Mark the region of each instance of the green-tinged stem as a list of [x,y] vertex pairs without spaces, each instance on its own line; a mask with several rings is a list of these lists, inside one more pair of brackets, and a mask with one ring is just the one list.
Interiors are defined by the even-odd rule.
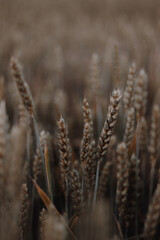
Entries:
[[95,208],[97,196],[98,187],[99,179],[100,164],[100,161],[98,161],[97,164],[96,175],[95,186],[93,200],[93,210]]
[[48,149],[49,148],[45,147],[45,166],[47,181],[47,183],[49,195],[53,203],[52,185],[51,178],[50,164],[49,159],[50,161],[48,153]]

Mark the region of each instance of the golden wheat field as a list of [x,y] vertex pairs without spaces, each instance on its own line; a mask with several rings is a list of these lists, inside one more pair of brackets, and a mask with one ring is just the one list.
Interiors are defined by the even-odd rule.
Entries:
[[0,240],[144,240],[160,240],[160,82],[160,0],[84,0],[0,0]]

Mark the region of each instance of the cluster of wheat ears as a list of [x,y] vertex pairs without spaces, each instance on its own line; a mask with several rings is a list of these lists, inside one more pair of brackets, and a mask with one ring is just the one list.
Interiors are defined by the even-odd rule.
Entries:
[[[121,86],[119,75],[118,53],[116,54],[115,73],[115,78],[119,87],[111,92],[106,113],[105,119],[101,130],[102,115],[100,98],[98,94],[99,84],[98,80],[99,70],[97,64],[97,56],[93,55],[91,63],[91,84],[88,88],[93,87],[92,91],[87,90],[88,96],[92,95],[94,109],[92,109],[86,94],[82,106],[83,126],[83,136],[81,142],[78,142],[77,153],[72,146],[68,126],[61,110],[61,103],[57,104],[57,132],[56,137],[43,129],[39,122],[35,104],[19,63],[15,58],[11,58],[11,72],[19,93],[18,118],[10,128],[10,118],[7,114],[5,96],[5,84],[2,78],[0,82],[0,239],[32,239],[36,238],[45,240],[86,239],[96,240],[101,239],[158,239],[159,234],[160,200],[160,194],[159,151],[160,110],[155,97],[152,108],[152,114],[148,122],[145,116],[147,108],[148,78],[144,69],[137,71],[134,62],[130,67],[125,88]],[[57,71],[61,76],[61,67]],[[62,96],[59,101],[64,101]]]

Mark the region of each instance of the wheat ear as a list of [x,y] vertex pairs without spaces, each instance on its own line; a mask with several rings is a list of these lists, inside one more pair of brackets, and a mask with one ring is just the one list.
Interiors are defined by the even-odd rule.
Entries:
[[110,104],[109,104],[107,116],[103,127],[98,141],[97,152],[96,156],[97,160],[97,165],[96,178],[94,194],[94,198],[93,202],[95,207],[96,197],[97,193],[98,185],[99,174],[100,164],[103,158],[103,157],[107,151],[109,143],[110,143],[111,137],[113,133],[114,128],[116,123],[117,118],[119,109],[120,108],[121,92],[120,90],[113,90],[112,94],[110,98]]
[[135,112],[133,107],[129,109],[127,113],[127,117],[126,122],[125,131],[124,135],[123,140],[126,144],[127,149],[128,149],[131,143],[133,137],[135,126]]
[[57,122],[58,128],[58,142],[60,158],[60,164],[62,175],[63,185],[65,182],[65,187],[66,205],[66,212],[68,216],[68,201],[69,183],[70,178],[71,160],[71,149],[70,142],[68,136],[68,128],[63,118],[61,117],[59,121]]
[[19,224],[20,228],[21,240],[25,238],[23,236],[27,222],[27,218],[29,215],[29,201],[28,190],[27,185],[25,182],[23,185],[22,183],[21,192],[21,200],[19,212]]
[[159,150],[160,136],[159,132],[160,126],[160,114],[159,112],[160,110],[158,105],[154,105],[153,107],[152,116],[151,124],[150,135],[150,142],[149,146],[150,158],[151,165],[150,182],[150,198],[151,198],[153,186],[153,181],[154,177],[155,167],[158,156]]
[[124,212],[126,205],[127,199],[127,195],[129,183],[129,168],[127,152],[126,144],[123,142],[117,146],[117,183],[116,198],[116,202],[119,209],[119,214],[120,216],[124,214]]
[[81,209],[82,197],[81,184],[79,179],[79,175],[77,171],[74,168],[71,172],[70,176],[71,182],[71,195],[73,202],[73,207],[77,215],[78,214],[79,214]]
[[134,89],[135,77],[135,73],[136,67],[134,62],[129,70],[128,77],[127,81],[126,86],[123,97],[124,107],[127,112],[133,105],[133,95]]
[[156,231],[156,227],[158,223],[158,221],[160,214],[160,205],[159,201],[160,197],[160,184],[158,183],[157,187],[153,196],[152,199],[151,203],[150,203],[148,211],[144,225],[144,235],[146,238],[153,237],[154,237]]
[[148,80],[146,72],[142,69],[139,73],[138,76],[135,81],[134,98],[134,107],[136,111],[137,122],[141,117],[145,116],[144,115],[146,110],[147,98],[147,94]]
[[24,78],[20,65],[17,60],[18,59],[12,58],[11,61],[11,65],[12,73],[16,83],[21,99],[26,109],[31,116],[33,115],[34,111],[34,105],[31,93],[29,88]]

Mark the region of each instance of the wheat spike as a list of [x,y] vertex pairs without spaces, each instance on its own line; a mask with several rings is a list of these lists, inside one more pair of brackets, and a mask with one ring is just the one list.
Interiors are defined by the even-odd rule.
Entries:
[[90,127],[88,123],[87,122],[84,126],[83,137],[81,143],[81,150],[80,155],[82,168],[84,168],[85,162],[87,159],[88,154],[91,140]]
[[21,192],[21,200],[19,212],[19,222],[21,237],[22,240],[23,238],[23,236],[26,224],[27,224],[27,219],[29,212],[29,201],[28,190],[27,185],[25,182],[23,185],[22,183]]
[[129,225],[129,222],[135,214],[136,206],[136,201],[138,196],[138,192],[140,180],[140,162],[139,158],[137,161],[137,158],[135,154],[133,153],[129,162],[129,186],[127,196],[127,204],[126,208],[125,213],[126,224]]
[[120,106],[121,94],[120,90],[113,90],[112,94],[110,98],[110,102],[106,119],[104,125],[104,126],[101,132],[98,143],[97,150],[97,160],[101,160],[107,151],[109,143],[111,139],[111,137],[113,133],[113,129],[114,129],[118,114],[118,113]]
[[128,149],[130,145],[133,137],[135,126],[135,112],[133,107],[129,109],[127,113],[127,118],[126,122],[125,131],[124,135],[123,140],[126,144],[126,146]]
[[119,214],[122,215],[123,215],[124,210],[126,205],[127,199],[127,195],[129,183],[129,169],[127,151],[126,144],[123,142],[117,146],[117,183],[116,198],[116,202],[119,208]]
[[134,97],[134,107],[136,111],[136,116],[138,121],[141,117],[145,116],[144,115],[146,110],[147,98],[147,92],[148,80],[146,72],[142,69],[139,73],[138,77],[137,77],[135,82]]
[[126,111],[130,109],[133,105],[133,95],[134,89],[135,77],[135,73],[136,67],[134,62],[129,70],[128,78],[127,81],[126,86],[123,97],[124,107]]
[[148,144],[148,138],[147,133],[148,135],[147,122],[146,120],[143,116],[140,121],[140,125],[139,136],[139,148],[140,152],[145,152],[147,148]]
[[99,65],[99,58],[97,54],[95,52],[92,56],[91,61],[91,67],[90,65],[91,70],[90,83],[91,88],[92,86],[92,90],[93,94],[97,96],[99,94],[100,86],[100,80]]
[[90,133],[92,138],[93,136],[93,120],[91,110],[88,102],[86,98],[84,98],[83,103],[83,107],[82,105],[83,111],[84,126],[87,122],[88,123],[90,127]]
[[39,175],[41,175],[43,171],[42,170],[42,161],[40,151],[38,147],[36,150],[36,153],[34,157],[33,166],[33,175],[35,180],[37,181]]
[[89,147],[87,156],[84,166],[85,180],[85,184],[87,184],[87,186],[86,186],[90,192],[93,189],[95,181],[96,169],[96,165],[95,152],[96,154],[95,142],[96,141],[92,140],[89,145]]
[[74,168],[71,172],[70,176],[71,182],[71,195],[73,202],[73,207],[76,213],[79,214],[81,209],[82,194],[81,189],[81,184],[79,179],[79,175],[77,171]]
[[71,165],[71,149],[70,142],[68,136],[68,129],[66,124],[63,118],[61,117],[59,121],[57,122],[58,128],[58,142],[60,158],[60,164],[61,170],[65,180],[69,178],[70,171]]
[[32,116],[34,112],[34,105],[31,93],[29,88],[25,80],[20,66],[18,62],[15,58],[12,58],[11,61],[11,65],[12,73],[18,89],[22,102],[24,105],[24,106],[30,115]]
[[159,201],[160,197],[160,184],[158,184],[155,191],[154,195],[153,195],[151,203],[150,202],[148,211],[144,225],[144,235],[146,238],[153,237],[154,237],[156,230],[156,226],[158,225],[158,221],[160,214],[160,205]]
[[19,124],[22,128],[26,129],[28,127],[29,123],[28,112],[27,113],[26,109],[22,103],[20,103],[19,106],[18,111],[19,109]]
[[150,155],[151,165],[155,165],[156,161],[158,157],[159,143],[159,139],[160,141],[159,137],[160,137],[159,131],[160,127],[160,114],[159,112],[160,110],[158,105],[154,105],[153,107],[151,123],[150,136],[150,140],[149,149]]

